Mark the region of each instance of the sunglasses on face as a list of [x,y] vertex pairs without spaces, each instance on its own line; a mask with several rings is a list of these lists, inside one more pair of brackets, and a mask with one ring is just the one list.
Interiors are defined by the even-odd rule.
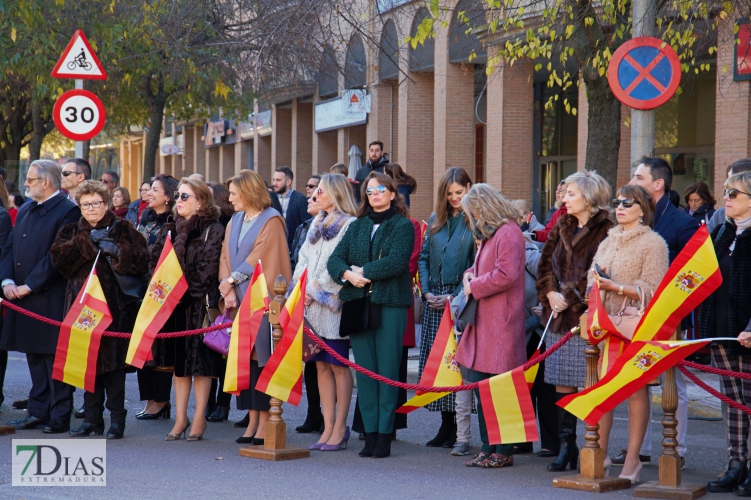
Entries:
[[76,175],[80,173],[76,171],[63,171],[61,172],[62,176],[67,177],[71,175]]
[[188,193],[180,193],[176,191],[175,193],[174,191],[174,198],[176,201],[183,200],[181,201],[186,201],[190,198],[188,197],[195,196]]
[[385,186],[379,185],[374,187],[369,187],[366,189],[366,193],[369,197],[370,196],[374,194],[376,190],[380,193],[382,194],[386,192],[387,188]]
[[724,194],[730,199],[736,199],[739,193],[740,194],[744,194],[751,197],[751,194],[741,191],[735,188],[730,188],[732,189],[725,189]]
[[640,204],[639,202],[633,199],[614,199],[610,202],[613,208],[617,208],[622,204],[626,209],[630,208],[635,204]]
[[319,186],[312,184],[307,184],[306,187],[308,189],[315,189]]

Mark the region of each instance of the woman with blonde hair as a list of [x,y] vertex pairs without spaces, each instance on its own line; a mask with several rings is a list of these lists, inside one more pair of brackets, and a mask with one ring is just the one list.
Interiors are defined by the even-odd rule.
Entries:
[[[188,288],[162,330],[166,332],[182,331],[202,328],[206,312],[206,296],[217,283],[218,268],[224,231],[218,222],[219,210],[215,204],[211,190],[204,182],[196,179],[183,178],[174,194],[176,202],[176,217],[161,228],[156,244],[151,247],[151,271],[155,269],[169,233],[173,243],[174,250],[188,284]],[[201,336],[194,336],[156,341],[154,345],[154,359],[158,367],[173,367],[176,404],[175,426],[164,438],[168,441],[178,440],[191,427],[188,441],[201,441],[206,428],[205,409],[208,401],[212,380],[221,374],[221,355],[205,346]],[[192,428],[187,413],[191,387],[194,391],[196,409]]]
[[[474,265],[463,274],[463,289],[467,297],[472,296],[478,302],[474,322],[465,329],[456,354],[456,361],[468,369],[468,378],[475,383],[520,366],[525,362],[526,355],[524,327],[525,317],[524,273],[525,261],[525,241],[519,226],[519,215],[515,208],[496,190],[487,184],[474,184],[460,203],[472,220],[472,234],[479,243]],[[489,439],[477,389],[477,408],[482,446],[481,452],[465,464],[470,467],[497,468],[513,466],[514,444],[490,445]]]
[[[541,320],[545,324],[552,315],[548,336],[550,344],[558,342],[570,329],[579,324],[580,316],[587,310],[586,293],[588,272],[592,265],[592,259],[613,225],[609,218],[611,188],[605,179],[593,171],[582,171],[571,175],[565,180],[566,190],[563,200],[567,212],[552,230],[543,248],[538,267],[537,291],[543,310]],[[585,383],[584,341],[579,336],[575,336],[546,360],[545,373],[545,382],[556,386],[556,401],[574,392]],[[576,417],[557,405],[560,449],[558,456],[547,468],[551,471],[563,471],[568,465],[573,469],[577,467],[578,451],[576,443]]]
[[[281,214],[271,207],[271,199],[262,178],[255,171],[241,170],[238,174],[227,181],[230,202],[236,212],[227,225],[219,266],[220,292],[224,299],[225,308],[235,309],[239,306],[247,290],[256,265],[261,261],[269,292],[273,293],[275,278],[281,274],[288,281],[292,279],[286,235],[286,224]],[[270,396],[256,390],[255,386],[271,354],[271,340],[268,319],[264,315],[251,356],[251,386],[237,397],[237,409],[249,411],[247,428],[243,436],[237,439],[237,443],[264,444],[264,426],[269,416]]]
[[[328,260],[355,217],[356,210],[352,193],[347,178],[340,174],[324,174],[317,189],[313,192],[312,201],[318,205],[319,214],[314,218],[307,236],[300,250],[294,275],[290,283],[290,289],[297,283],[304,270],[308,269],[305,303],[305,316],[314,331],[331,347],[347,359],[349,355],[349,337],[340,337],[339,332],[342,304],[338,296],[343,284],[333,280],[326,269]],[[337,451],[346,447],[350,432],[346,424],[352,393],[353,380],[349,368],[324,351],[320,350],[307,362],[314,362],[317,369],[318,384],[324,419],[324,429],[320,439],[310,446],[310,450]]]

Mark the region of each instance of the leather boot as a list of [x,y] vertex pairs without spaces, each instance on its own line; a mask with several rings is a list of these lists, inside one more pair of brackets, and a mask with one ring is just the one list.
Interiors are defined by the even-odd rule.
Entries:
[[[728,467],[724,475],[720,479],[707,483],[707,490],[710,492],[717,492],[724,493],[734,491],[738,485],[746,478],[747,470],[745,461],[730,459]],[[747,496],[751,495],[751,484],[745,486],[748,481],[745,482],[743,491],[749,494],[741,494],[741,496]]]
[[379,434],[374,432],[372,433],[365,433],[366,436],[364,448],[360,451],[359,456],[364,457],[372,457],[376,446]]
[[[442,448],[452,448],[456,444],[457,438],[457,426],[455,420],[451,424],[448,431],[446,440],[442,444]],[[453,416],[456,414],[452,412]]]
[[301,433],[311,433],[320,430],[323,425],[323,416],[320,409],[315,409],[311,410],[310,407],[305,421],[301,426],[296,427],[296,432]]
[[[550,471],[564,471],[568,465],[572,471],[577,468],[578,458],[579,452],[576,441],[577,437],[577,418],[569,412],[558,406],[556,406],[558,422],[560,449],[557,459],[546,467]],[[556,402],[569,394],[556,393]]]
[[442,411],[441,414],[442,418],[442,422],[438,432],[436,436],[426,444],[429,447],[442,447],[444,442],[448,439],[451,428],[452,423],[455,423],[454,414],[453,412]]
[[751,475],[747,474],[746,479],[742,483],[738,485],[736,492],[737,496],[751,497]]
[[390,456],[391,433],[387,434],[377,433],[377,439],[375,448],[372,454],[373,458],[384,458]]

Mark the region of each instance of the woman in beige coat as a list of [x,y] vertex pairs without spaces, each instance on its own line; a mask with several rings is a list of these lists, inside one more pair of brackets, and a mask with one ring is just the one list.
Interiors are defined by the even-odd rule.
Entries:
[[[236,212],[227,226],[219,264],[220,294],[224,297],[224,308],[237,308],[247,290],[256,265],[261,261],[269,293],[274,296],[274,281],[280,273],[288,282],[292,276],[286,237],[286,225],[282,215],[271,207],[271,201],[263,181],[257,173],[249,170],[241,170],[239,174],[227,181],[230,201]],[[241,393],[237,400],[238,409],[249,410],[249,421],[246,431],[237,443],[263,444],[264,426],[269,416],[270,396],[255,390],[255,385],[271,353],[271,340],[268,319],[264,317],[252,352],[251,369],[251,387]]]
[[[619,190],[613,204],[618,224],[608,232],[608,236],[600,245],[593,259],[593,268],[596,263],[609,278],[601,276],[599,280],[606,310],[610,314],[617,314],[627,302],[638,307],[641,293],[645,298],[645,305],[649,302],[668,269],[668,246],[661,236],[652,229],[654,219],[655,203],[650,193],[640,186],[626,185]],[[647,387],[643,387],[629,398],[629,440],[627,453],[621,477],[630,479],[632,483],[638,482],[642,465],[638,455],[649,421],[649,403]],[[613,415],[611,411],[600,419],[600,446],[607,452],[609,434],[612,427]],[[594,271],[589,272],[589,286],[594,283]],[[605,467],[609,469],[610,459],[606,458]]]

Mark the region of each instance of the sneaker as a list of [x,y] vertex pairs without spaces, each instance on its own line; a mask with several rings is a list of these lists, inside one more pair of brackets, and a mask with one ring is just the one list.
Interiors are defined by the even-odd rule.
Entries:
[[456,456],[464,456],[469,454],[470,446],[468,442],[462,443],[457,442],[454,446],[451,452],[451,455]]
[[[628,450],[622,449],[620,454],[616,456],[611,458],[612,466],[618,467],[622,467],[624,465],[627,452]],[[639,454],[639,458],[642,465],[647,465],[651,464],[651,456]]]

